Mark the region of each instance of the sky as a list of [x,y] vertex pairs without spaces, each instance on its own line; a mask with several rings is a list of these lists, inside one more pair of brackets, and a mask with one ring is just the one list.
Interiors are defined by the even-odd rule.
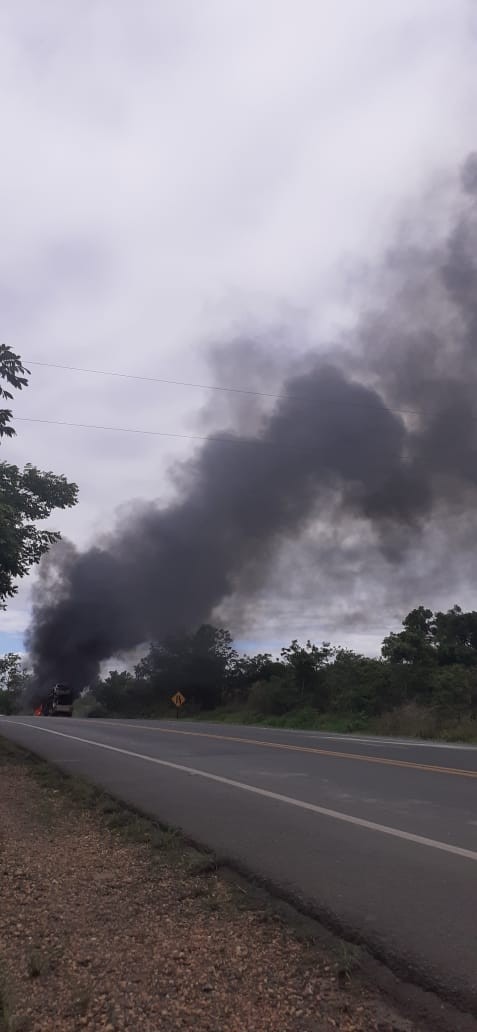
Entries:
[[[31,364],[30,386],[14,403],[18,438],[3,445],[3,458],[64,473],[80,486],[78,507],[52,516],[51,524],[81,547],[113,525],[115,511],[136,499],[168,500],[175,490],[171,467],[198,447],[193,436],[226,420],[227,394],[196,387],[50,368],[59,364],[197,384],[217,384],[217,362],[211,370],[210,351],[220,349],[223,386],[257,387],[244,345],[242,365],[229,374],[226,348],[238,338],[267,340],[271,370],[263,369],[259,389],[275,388],[275,366],[284,345],[298,354],[311,342],[317,347],[349,324],[360,310],[359,283],[385,248],[406,205],[454,169],[474,145],[477,36],[469,0],[348,0],[340,5],[327,0],[201,0],[165,0],[160,4],[114,0],[45,0],[38,6],[24,0],[4,0],[0,13],[0,65],[2,160],[0,191],[0,337]],[[329,638],[375,653],[384,634],[402,619],[390,592],[383,591],[371,615],[366,609],[366,586],[337,584],[331,598],[305,601],[277,575],[263,586],[251,621],[234,628],[244,648],[276,647],[293,637]],[[29,617],[31,576],[0,618],[0,649],[20,648]],[[66,421],[161,432],[171,437],[69,428],[28,419]],[[438,604],[454,603],[459,582],[442,590]],[[363,620],[346,621],[351,595],[353,614],[362,602]]]

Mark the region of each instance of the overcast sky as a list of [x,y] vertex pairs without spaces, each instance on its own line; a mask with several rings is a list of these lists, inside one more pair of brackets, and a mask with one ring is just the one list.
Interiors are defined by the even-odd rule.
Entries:
[[[2,166],[0,180],[0,337],[29,361],[49,362],[202,383],[212,382],[206,351],[243,333],[267,336],[271,353],[291,321],[311,341],[348,321],[357,302],[348,296],[349,270],[373,262],[390,237],[403,205],[455,166],[474,145],[476,30],[468,0],[253,0],[165,0],[161,3],[107,0],[4,0],[0,12],[0,62]],[[54,516],[53,524],[80,545],[111,524],[115,508],[135,498],[168,499],[170,463],[195,447],[192,440],[77,429],[25,422],[17,425],[18,439],[3,446],[4,458],[62,472],[80,484],[80,502],[74,511]],[[188,435],[204,432],[201,411],[212,395],[207,390],[33,367],[30,388],[14,403],[17,416],[146,429]],[[313,608],[304,614],[299,598],[281,598],[273,621],[273,596],[262,625],[246,628],[245,638],[261,646],[296,635],[319,637]],[[371,626],[344,633],[339,618],[344,602],[336,597],[334,625],[322,632],[371,650],[396,618],[390,600]],[[0,647],[19,647],[28,616],[29,583],[24,580],[17,598],[0,618]],[[245,353],[238,386],[250,385]],[[304,342],[289,335],[288,346],[299,349]],[[223,413],[217,394],[217,426]]]

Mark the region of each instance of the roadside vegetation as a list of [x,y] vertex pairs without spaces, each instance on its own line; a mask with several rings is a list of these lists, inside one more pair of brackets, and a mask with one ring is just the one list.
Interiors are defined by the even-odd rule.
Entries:
[[95,716],[155,717],[171,713],[171,696],[179,690],[187,699],[184,713],[194,717],[246,723],[263,723],[285,727],[369,732],[477,741],[477,612],[463,612],[457,605],[444,614],[419,606],[405,617],[401,631],[387,636],[382,643],[381,658],[372,658],[326,643],[291,641],[276,658],[269,654],[238,656],[229,631],[204,625],[194,634],[173,635],[153,644],[132,672],[112,671],[77,703],[78,713]]

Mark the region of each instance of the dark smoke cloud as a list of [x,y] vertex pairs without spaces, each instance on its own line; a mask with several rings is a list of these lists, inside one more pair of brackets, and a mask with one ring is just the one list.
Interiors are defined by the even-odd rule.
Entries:
[[[175,471],[178,499],[166,509],[151,504],[124,514],[113,532],[84,553],[67,545],[54,549],[43,565],[36,595],[28,643],[39,685],[65,680],[79,690],[95,679],[101,662],[173,629],[195,627],[227,599],[247,599],[265,578],[273,560],[290,540],[299,540],[313,522],[332,518],[337,526],[363,522],[368,529],[361,557],[374,549],[381,562],[396,562],[415,544],[434,515],[447,507],[457,517],[475,504],[477,427],[475,398],[477,385],[477,156],[471,155],[464,164],[449,231],[431,245],[410,243],[405,232],[385,261],[378,277],[380,305],[362,317],[351,340],[325,357],[307,354],[282,385],[280,398],[263,410],[242,398],[238,432],[228,431],[205,443],[193,458]],[[327,556],[327,577],[347,561],[337,541]],[[264,349],[258,347],[256,369],[264,362]],[[354,567],[359,570],[359,548],[354,543]],[[246,367],[253,365],[253,350],[248,349]],[[254,432],[242,430],[246,416]]]

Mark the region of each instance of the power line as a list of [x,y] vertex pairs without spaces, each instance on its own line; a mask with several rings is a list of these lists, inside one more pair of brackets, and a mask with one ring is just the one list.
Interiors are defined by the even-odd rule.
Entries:
[[135,428],[78,423],[69,421],[30,417],[12,416],[13,421],[22,421],[50,425],[62,426],[85,430],[95,430],[117,432],[131,434],[213,442],[221,444],[244,446],[253,446],[257,445],[283,451],[298,451],[298,449],[288,449],[280,444],[258,438],[218,437],[211,435],[186,434],[174,432],[158,431]]
[[71,421],[50,419],[45,418],[12,416],[12,420],[49,425],[61,426],[84,430],[108,431],[129,434],[178,439],[192,440],[244,447],[251,447],[258,446],[283,452],[303,453],[314,450],[313,443],[308,447],[289,447],[280,443],[259,438],[233,437],[220,437],[212,435],[187,434],[175,432],[159,431],[137,428],[79,423]]
[[[52,369],[125,379],[206,390],[214,392],[222,392],[280,400],[294,400],[308,402],[315,400],[310,396],[259,391],[242,387],[207,384],[134,374],[110,370],[106,370],[24,359],[26,365]],[[421,415],[420,410],[406,409],[392,409],[385,406],[388,412],[399,415]],[[344,404],[348,407],[362,407],[366,405],[366,401],[351,401],[347,400]],[[319,403],[336,406],[338,402],[325,399],[321,399]]]
[[240,387],[207,384],[134,374],[115,371],[73,366],[63,364],[46,362],[25,360],[26,365],[99,375],[103,376],[157,383],[168,385],[202,389],[217,392],[227,392],[269,398],[284,398],[286,395],[258,391]]

